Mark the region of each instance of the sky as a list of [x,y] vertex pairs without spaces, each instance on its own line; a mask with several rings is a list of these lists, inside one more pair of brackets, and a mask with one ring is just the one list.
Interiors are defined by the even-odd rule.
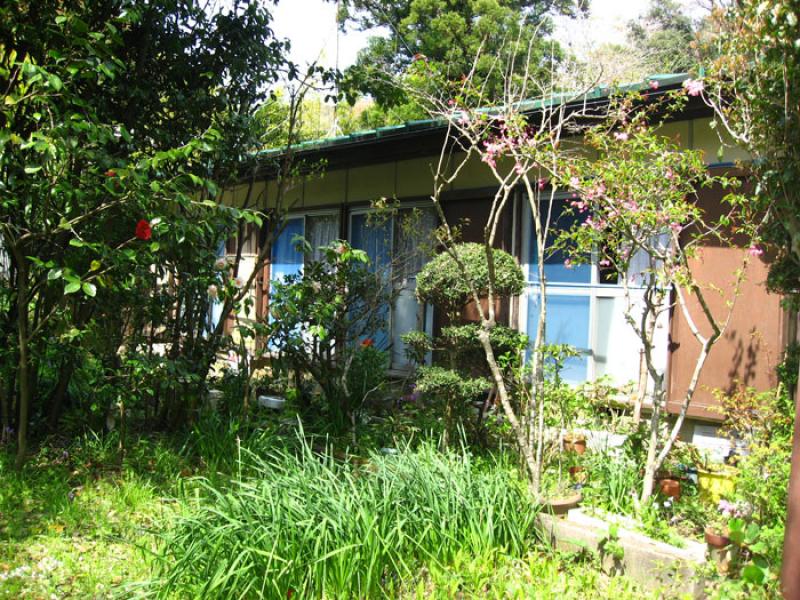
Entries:
[[[280,0],[273,11],[275,30],[279,37],[286,37],[292,41],[292,57],[297,63],[306,64],[318,60],[323,66],[332,67],[336,66],[337,47],[336,4],[325,0]],[[573,42],[577,51],[584,47],[606,43],[624,41],[627,22],[643,14],[649,6],[648,0],[591,0],[591,14],[588,20],[577,22],[558,18],[556,36],[562,42]],[[349,31],[338,36],[338,66],[343,69],[355,61],[358,51],[366,45],[370,32]],[[682,0],[692,13],[699,11],[698,0]]]

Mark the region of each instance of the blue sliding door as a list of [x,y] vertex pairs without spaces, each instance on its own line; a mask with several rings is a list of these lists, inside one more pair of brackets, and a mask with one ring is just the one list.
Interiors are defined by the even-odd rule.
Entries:
[[[370,221],[366,213],[358,213],[351,216],[350,240],[352,247],[365,251],[370,259],[370,269],[374,272],[380,274],[387,286],[391,285],[392,228],[392,219],[385,219],[381,221]],[[386,306],[381,309],[383,313],[384,325],[382,329],[374,333],[373,339],[375,347],[384,350],[388,350],[391,342],[390,331],[390,307]]]
[[302,272],[304,261],[304,254],[296,248],[295,237],[304,235],[304,218],[291,218],[286,221],[284,229],[274,241],[272,247],[270,274],[270,281],[283,281],[288,275],[296,275]]
[[[548,294],[545,334],[545,344],[567,344],[582,352],[580,356],[570,358],[565,361],[561,376],[564,381],[571,383],[582,383],[588,379],[588,370],[590,311],[591,298],[587,295],[562,295]],[[537,288],[530,293],[528,308],[527,331],[533,345],[539,319],[540,298]]]

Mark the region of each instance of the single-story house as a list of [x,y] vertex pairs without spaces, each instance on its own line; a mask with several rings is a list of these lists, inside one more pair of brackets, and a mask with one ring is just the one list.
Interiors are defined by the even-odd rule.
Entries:
[[[422,242],[438,224],[431,200],[432,172],[447,133],[444,124],[434,121],[417,121],[299,145],[293,152],[297,162],[323,166],[295,179],[286,192],[283,204],[290,210],[286,227],[271,247],[271,259],[258,280],[253,318],[265,317],[270,280],[303,270],[303,256],[294,249],[292,238],[301,234],[315,247],[344,238],[379,262]],[[547,259],[548,290],[548,341],[568,343],[582,350],[582,356],[569,362],[563,375],[571,382],[592,381],[603,376],[620,385],[639,379],[641,359],[638,341],[624,318],[623,287],[618,280],[602,275],[596,264],[565,268],[562,256]],[[764,390],[776,385],[775,369],[789,341],[796,338],[796,318],[782,307],[780,297],[766,290],[767,265],[761,258],[752,260],[728,330],[710,355],[689,415],[691,420],[687,434],[699,443],[712,436],[721,418],[712,389],[732,390],[738,383]],[[526,291],[503,307],[508,324],[523,331],[535,332],[537,293],[535,253],[531,249],[532,218],[521,193],[505,210],[497,245],[517,257],[526,275]],[[713,111],[695,96],[662,130],[687,148],[703,150],[709,170],[739,174],[748,157],[738,149],[723,145],[711,125]],[[443,196],[443,207],[449,223],[470,219],[462,231],[464,241],[482,241],[482,230],[496,186],[487,166],[477,159],[464,170]],[[688,383],[698,348],[679,310],[675,310],[659,324],[658,359],[668,374],[669,407],[673,411]],[[404,287],[391,311],[386,340],[393,370],[408,367],[400,335],[412,329],[434,330],[438,317],[430,307],[419,306],[414,296],[415,272],[406,272]],[[734,283],[733,271],[741,265],[744,248],[705,246],[695,260],[700,279],[724,289]],[[367,217],[373,201],[380,198],[394,199],[402,209],[418,208],[423,217],[411,232],[390,220],[374,226]],[[274,174],[266,165],[254,184],[260,210],[274,208],[277,192]],[[649,78],[658,81],[658,94],[681,88],[686,75],[665,75]],[[709,211],[720,205],[720,190],[702,190],[698,200]],[[230,192],[226,201],[240,205],[249,186],[245,183]],[[244,255],[245,272],[249,255],[257,253],[259,236],[254,233]],[[608,90],[599,90],[589,99],[601,104],[608,101]],[[712,302],[722,302],[722,297],[712,296]]]

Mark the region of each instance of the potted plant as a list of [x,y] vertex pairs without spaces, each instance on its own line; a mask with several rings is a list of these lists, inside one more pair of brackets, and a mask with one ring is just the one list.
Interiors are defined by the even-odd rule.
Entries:
[[574,465],[570,466],[568,470],[571,478],[574,483],[582,485],[586,483],[587,477],[587,473],[585,469],[582,465]]
[[587,446],[586,438],[583,434],[573,433],[568,433],[563,436],[562,441],[563,448],[565,452],[573,452],[579,455],[585,454]]
[[578,507],[582,499],[582,495],[581,491],[576,489],[568,483],[560,479],[546,492],[542,501],[543,505],[542,507],[545,512],[557,516],[562,516],[567,514],[569,510]]
[[681,484],[680,479],[671,474],[657,478],[658,489],[662,495],[669,497],[675,500],[679,500],[681,496]]
[[720,523],[712,522],[705,527],[704,534],[705,542],[710,548],[717,549],[722,549],[730,545],[731,541],[727,534],[727,527]]

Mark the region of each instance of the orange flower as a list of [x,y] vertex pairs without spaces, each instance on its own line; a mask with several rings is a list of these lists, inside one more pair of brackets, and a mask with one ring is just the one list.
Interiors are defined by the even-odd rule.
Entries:
[[361,347],[364,348],[370,347],[374,345],[374,340],[370,338],[365,338],[361,343]]

